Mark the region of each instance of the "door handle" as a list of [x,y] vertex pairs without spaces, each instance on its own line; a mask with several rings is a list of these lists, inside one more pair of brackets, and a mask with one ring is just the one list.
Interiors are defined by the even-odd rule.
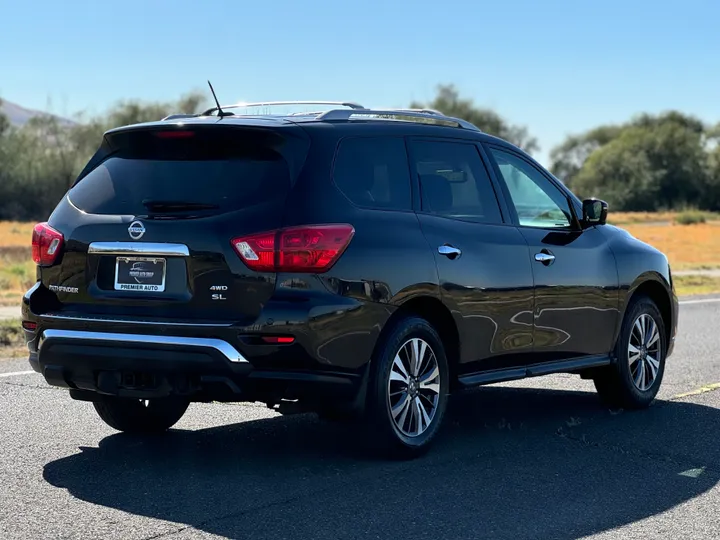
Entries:
[[462,254],[461,250],[450,245],[445,244],[438,247],[438,253],[447,257],[452,260],[458,257]]
[[555,259],[554,255],[546,250],[544,250],[541,252],[534,255],[535,260],[547,266],[553,263]]

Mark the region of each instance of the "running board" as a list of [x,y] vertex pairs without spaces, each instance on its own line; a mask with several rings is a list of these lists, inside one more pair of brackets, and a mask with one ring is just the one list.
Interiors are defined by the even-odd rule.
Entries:
[[468,387],[509,381],[558,373],[576,372],[582,370],[605,366],[612,363],[611,357],[607,355],[599,355],[535,364],[528,366],[494,370],[470,374],[459,377],[460,386]]

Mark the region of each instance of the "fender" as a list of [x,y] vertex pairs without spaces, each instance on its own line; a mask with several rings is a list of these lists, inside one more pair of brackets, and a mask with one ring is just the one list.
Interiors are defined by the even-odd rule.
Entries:
[[599,228],[608,239],[608,243],[617,261],[619,294],[618,299],[618,309],[620,314],[612,341],[616,342],[628,305],[633,296],[640,290],[645,291],[654,298],[666,321],[666,331],[668,339],[668,356],[671,351],[677,324],[678,305],[672,281],[671,272],[667,257],[662,252],[632,236],[628,231],[612,225],[605,225]]

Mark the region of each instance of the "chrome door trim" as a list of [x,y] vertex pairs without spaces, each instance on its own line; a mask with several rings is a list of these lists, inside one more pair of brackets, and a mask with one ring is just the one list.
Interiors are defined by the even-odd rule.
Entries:
[[176,257],[189,256],[189,249],[185,244],[165,243],[123,242],[94,242],[89,245],[88,250],[88,254],[115,255],[138,255]]
[[535,261],[543,263],[547,263],[551,262],[555,260],[555,256],[551,254],[547,253],[541,253],[543,252],[535,254]]
[[458,257],[462,254],[461,250],[450,245],[445,244],[438,247],[438,253],[445,256],[453,258]]
[[[235,363],[248,363],[247,359],[229,343],[220,339],[157,335],[114,333],[51,329],[43,331],[43,339],[76,340],[88,340],[112,343],[132,343],[154,345],[167,345],[214,349],[222,354],[229,361]],[[42,355],[42,344],[40,350]]]

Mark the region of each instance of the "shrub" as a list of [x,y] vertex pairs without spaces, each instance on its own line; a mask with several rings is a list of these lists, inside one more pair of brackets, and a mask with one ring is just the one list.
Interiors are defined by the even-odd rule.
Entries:
[[24,344],[25,342],[20,320],[14,319],[0,321],[0,347],[18,347]]
[[694,211],[688,211],[682,212],[677,215],[675,219],[675,223],[682,225],[687,225],[705,223],[707,219],[706,213],[699,211]]

